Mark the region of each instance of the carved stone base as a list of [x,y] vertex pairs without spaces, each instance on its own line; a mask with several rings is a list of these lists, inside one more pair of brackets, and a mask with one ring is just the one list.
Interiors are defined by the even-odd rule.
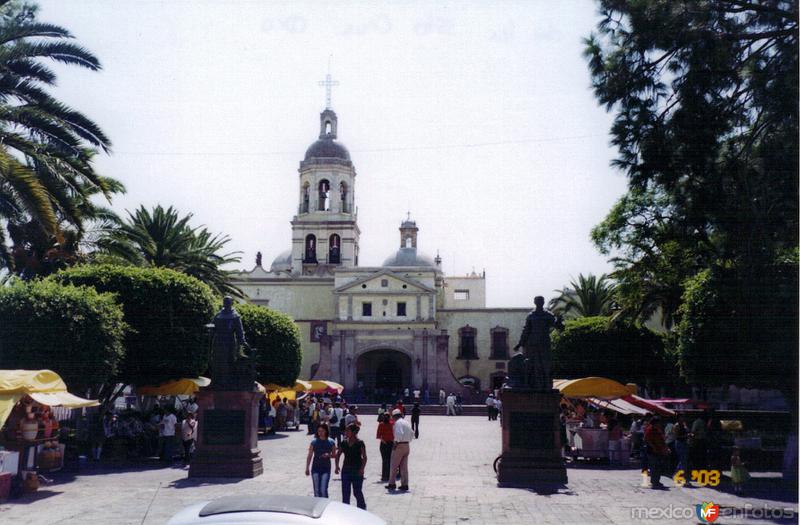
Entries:
[[548,392],[540,392],[527,389],[504,389],[501,394],[502,406],[502,454],[497,466],[498,485],[503,486],[529,487],[544,484],[567,484],[567,474],[561,454],[560,427],[559,414],[560,393],[556,390]]
[[259,399],[264,395],[258,392],[201,390],[197,395],[198,410],[198,431],[195,454],[190,464],[189,477],[220,477],[251,478],[263,474],[263,464],[258,445],[257,427]]

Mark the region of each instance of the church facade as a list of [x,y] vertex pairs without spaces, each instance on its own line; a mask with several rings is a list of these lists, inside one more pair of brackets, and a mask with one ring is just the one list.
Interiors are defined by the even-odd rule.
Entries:
[[410,216],[400,224],[398,249],[378,267],[359,266],[359,231],[355,202],[356,171],[348,151],[338,140],[338,115],[329,107],[320,114],[320,137],[308,148],[299,166],[297,214],[291,219],[291,248],[277,256],[266,270],[259,254],[255,268],[234,274],[234,283],[246,294],[246,300],[289,314],[300,328],[303,357],[301,378],[327,379],[342,383],[348,392],[357,392],[362,399],[390,399],[406,388],[428,391],[433,399],[440,389],[469,395],[501,386],[511,352],[520,335],[528,310],[520,308],[486,308],[485,273],[462,276],[445,276],[440,257],[431,258],[417,251],[419,228]]

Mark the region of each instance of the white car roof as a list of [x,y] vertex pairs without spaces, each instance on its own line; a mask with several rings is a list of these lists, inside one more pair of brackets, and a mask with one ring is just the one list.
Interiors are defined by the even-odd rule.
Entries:
[[171,518],[167,525],[203,525],[207,524],[268,525],[350,525],[354,523],[361,525],[386,525],[384,521],[375,515],[352,506],[328,499],[305,496],[277,495],[266,495],[262,496],[230,496],[211,501],[203,501],[187,507]]

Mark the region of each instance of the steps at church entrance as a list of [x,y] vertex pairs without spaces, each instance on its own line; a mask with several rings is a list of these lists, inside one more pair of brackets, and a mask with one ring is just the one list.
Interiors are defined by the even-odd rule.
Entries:
[[[462,405],[462,411],[461,415],[470,416],[481,416],[486,417],[487,414],[485,405]],[[429,415],[446,415],[446,407],[441,405],[420,405],[422,416]],[[361,404],[357,404],[359,415],[377,415],[380,404]],[[406,406],[406,413],[410,418],[410,413],[413,403]]]

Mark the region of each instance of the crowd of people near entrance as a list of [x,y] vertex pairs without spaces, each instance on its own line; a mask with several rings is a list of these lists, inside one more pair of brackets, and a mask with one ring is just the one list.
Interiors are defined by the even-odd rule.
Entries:
[[[360,435],[362,425],[357,405],[349,405],[341,396],[310,396],[300,402],[300,408],[306,415],[309,435],[314,435],[309,445],[305,465],[305,474],[311,478],[314,496],[328,498],[332,470],[340,476],[342,502],[349,504],[352,496],[359,508],[367,509],[363,491],[366,464],[368,460],[367,445]],[[420,402],[413,402],[410,410],[400,398],[392,407],[384,402],[378,410],[376,436],[381,462],[381,481],[388,484],[384,487],[390,491],[404,492],[409,490],[409,472],[408,463],[412,440],[420,438]]]

